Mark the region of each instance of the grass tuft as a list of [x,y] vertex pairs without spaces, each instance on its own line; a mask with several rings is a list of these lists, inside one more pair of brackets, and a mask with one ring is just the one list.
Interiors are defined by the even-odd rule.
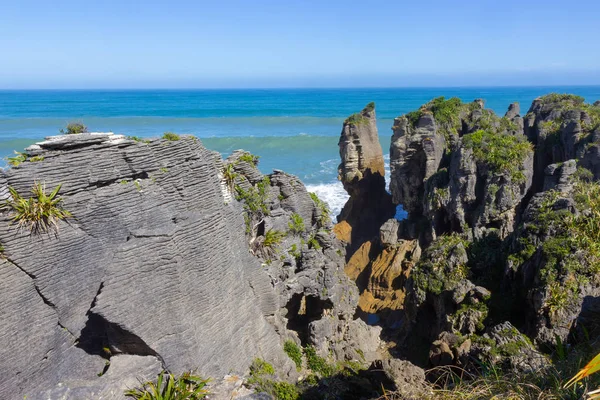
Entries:
[[127,390],[124,396],[139,400],[198,400],[206,398],[208,392],[205,388],[209,380],[189,373],[185,373],[178,377],[164,371],[159,374],[156,382],[146,382],[139,388]]
[[25,228],[29,229],[30,234],[38,234],[47,233],[51,231],[58,232],[58,221],[72,217],[70,212],[61,207],[62,199],[58,194],[62,185],[58,185],[51,193],[46,194],[45,184],[36,181],[32,189],[32,197],[27,199],[22,196],[13,188],[9,186],[10,198],[2,205],[2,209],[7,210],[14,215],[10,221],[17,224],[20,230]]

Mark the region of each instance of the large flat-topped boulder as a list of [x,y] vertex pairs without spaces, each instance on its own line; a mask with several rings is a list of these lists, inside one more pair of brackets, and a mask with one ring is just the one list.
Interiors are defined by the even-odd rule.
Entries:
[[[60,222],[57,234],[33,235],[10,224],[11,215],[5,211],[0,218],[0,242],[4,246],[3,277],[0,283],[0,370],[3,374],[0,390],[0,398],[100,398],[121,398],[124,386],[141,379],[149,379],[163,367],[177,374],[192,369],[207,377],[219,378],[230,372],[243,373],[255,357],[262,357],[281,366],[286,363],[277,334],[266,318],[279,308],[274,292],[258,261],[248,253],[241,207],[237,202],[225,202],[221,188],[221,160],[219,155],[204,148],[197,138],[183,136],[177,141],[157,140],[142,144],[115,134],[59,135],[28,148],[29,154],[41,156],[42,161],[26,161],[0,174],[0,186],[5,190],[9,185],[28,198],[34,182],[44,182],[47,193],[60,184],[65,207],[74,217]],[[119,379],[115,378],[112,368],[119,369]]]
[[36,153],[41,150],[56,149],[67,149],[73,147],[105,143],[120,143],[127,138],[123,135],[116,135],[111,132],[90,132],[92,133],[73,134],[59,135],[46,137],[44,141],[35,143],[25,150],[31,153]]

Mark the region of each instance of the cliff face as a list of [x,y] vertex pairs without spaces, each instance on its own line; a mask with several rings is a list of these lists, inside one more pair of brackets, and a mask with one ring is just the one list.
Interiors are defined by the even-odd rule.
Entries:
[[121,397],[124,388],[138,385],[138,379],[152,379],[162,368],[178,373],[193,369],[205,376],[218,377],[230,372],[244,373],[253,358],[262,357],[290,367],[281,349],[279,336],[266,320],[279,310],[277,298],[266,274],[260,273],[260,263],[248,252],[241,206],[235,202],[226,203],[220,177],[222,165],[219,155],[205,149],[197,138],[185,137],[178,141],[156,140],[140,143],[107,133],[58,137],[31,147],[27,153],[39,157],[8,170],[0,177],[2,196],[6,198],[9,185],[26,198],[35,182],[44,182],[48,193],[60,184],[65,209],[74,217],[60,223],[57,234],[32,235],[10,224],[11,215],[4,211],[0,225],[0,241],[4,247],[0,287],[0,369],[3,373],[0,389],[1,398],[78,398]]
[[391,178],[390,189],[395,204],[401,204],[408,213],[407,220],[380,223],[380,238],[367,242],[352,254],[345,270],[356,281],[361,293],[359,307],[363,312],[377,314],[386,330],[385,334],[398,344],[396,351],[424,365],[454,364],[470,370],[479,369],[473,360],[509,365],[520,371],[531,371],[547,365],[547,360],[538,350],[552,350],[558,338],[563,342],[599,333],[597,315],[600,293],[598,278],[599,254],[596,249],[597,202],[600,129],[600,108],[572,95],[551,94],[535,100],[524,119],[517,104],[511,104],[503,118],[486,109],[481,100],[463,104],[459,99],[438,98],[395,120],[390,151]]

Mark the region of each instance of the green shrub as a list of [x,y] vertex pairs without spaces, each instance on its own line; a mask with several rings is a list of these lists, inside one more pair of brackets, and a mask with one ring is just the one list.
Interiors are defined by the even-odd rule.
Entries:
[[19,229],[28,228],[31,234],[39,234],[48,232],[51,230],[58,231],[58,221],[72,216],[70,212],[61,208],[62,198],[57,195],[62,185],[58,185],[50,194],[46,194],[45,185],[39,182],[35,182],[32,190],[33,196],[27,199],[23,197],[13,188],[9,186],[9,190],[11,197],[3,204],[2,209],[7,210],[14,215],[10,221],[17,224]]
[[233,192],[235,188],[235,180],[238,175],[235,171],[234,169],[234,165],[232,164],[227,164],[223,169],[223,175],[227,186],[231,193],[232,192]]
[[307,360],[307,364],[308,368],[314,372],[319,374],[323,377],[328,377],[335,373],[335,366],[329,365],[325,359],[317,355],[315,347],[311,345],[309,345],[304,348],[304,353]]
[[237,193],[236,196],[236,200],[243,201],[245,210],[251,214],[257,214],[262,213],[264,216],[269,214],[268,204],[267,203],[270,185],[270,180],[268,176],[265,176],[262,181],[258,182],[255,186],[251,187],[248,191],[239,186],[235,187]]
[[569,94],[551,93],[540,97],[540,99],[543,104],[560,103],[565,103],[563,102],[571,103],[574,105],[583,105],[586,100],[582,97],[577,95]]
[[15,167],[20,165],[23,162],[27,160],[27,154],[22,152],[14,151],[15,155],[16,156],[10,157],[8,157],[7,160],[8,164]]
[[36,155],[38,156],[34,156],[29,159],[30,162],[39,162],[44,161],[45,157],[40,155]]
[[311,235],[308,240],[307,243],[308,247],[312,249],[320,250],[321,248],[321,247],[315,236],[316,235]]
[[69,122],[66,127],[59,131],[63,134],[77,134],[86,133],[88,132],[88,128],[83,123],[77,122]]
[[297,369],[300,370],[302,366],[302,351],[296,343],[291,340],[286,340],[284,344],[284,351],[296,365]]
[[304,222],[302,218],[299,214],[295,213],[294,212],[291,216],[291,221],[288,223],[289,231],[295,234],[300,234],[304,232],[306,228],[305,227]]
[[463,136],[463,143],[466,148],[472,149],[473,155],[477,161],[484,163],[489,167],[492,173],[501,174],[509,174],[512,179],[518,182],[524,181],[525,177],[521,170],[522,165],[525,159],[532,150],[532,144],[528,142],[525,136],[521,135],[513,135],[497,133],[482,130]]
[[301,253],[298,248],[297,244],[294,243],[290,248],[288,251],[289,254],[297,260],[299,260],[301,256]]
[[244,152],[243,154],[239,156],[238,161],[241,161],[249,163],[255,166],[257,166],[259,161],[259,156],[251,154],[250,152]]
[[316,193],[308,192],[315,205],[319,211],[319,215],[317,220],[317,224],[320,229],[326,226],[330,220],[330,211],[328,205],[318,197]]
[[356,126],[368,123],[369,119],[365,117],[361,114],[360,113],[356,113],[351,115],[344,121],[345,124],[352,125]]
[[273,365],[260,358],[255,358],[250,367],[250,373],[251,377],[258,377],[266,375],[274,375],[275,371]]
[[170,141],[176,141],[180,140],[180,136],[178,134],[171,132],[165,132],[161,138]]
[[176,378],[171,374],[163,371],[158,375],[157,382],[147,382],[143,384],[141,388],[127,390],[124,396],[133,398],[137,400],[196,400],[203,399],[207,396],[208,392],[205,387],[209,380],[189,373],[185,373]]
[[263,244],[263,246],[272,248],[281,243],[283,239],[286,235],[282,232],[274,230],[268,230],[265,234]]
[[294,400],[298,399],[300,395],[296,386],[290,383],[286,382],[273,382],[273,391],[272,393],[276,399],[281,400]]
[[250,376],[246,383],[246,384],[251,386],[258,392],[262,392],[267,393],[279,400],[295,400],[300,396],[295,385],[284,382],[278,382],[272,379],[275,374],[275,369],[271,364],[262,359],[258,358],[252,362],[250,369]]

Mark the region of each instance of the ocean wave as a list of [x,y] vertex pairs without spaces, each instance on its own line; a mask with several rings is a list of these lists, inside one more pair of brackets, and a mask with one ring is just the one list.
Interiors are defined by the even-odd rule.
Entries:
[[319,198],[327,203],[331,211],[332,220],[335,222],[335,218],[341,211],[343,207],[349,198],[349,196],[344,189],[342,183],[338,181],[330,183],[312,184],[306,185],[307,190],[310,192],[316,193]]

